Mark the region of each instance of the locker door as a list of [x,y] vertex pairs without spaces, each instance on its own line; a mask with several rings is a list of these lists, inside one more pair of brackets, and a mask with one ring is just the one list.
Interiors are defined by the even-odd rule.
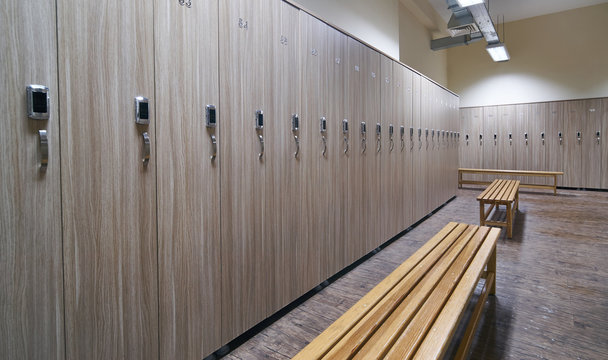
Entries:
[[600,131],[601,137],[602,117],[602,99],[591,99],[584,100],[585,114],[582,125],[582,161],[583,187],[587,188],[598,189],[601,187],[601,166],[602,168],[601,157],[602,152],[601,145],[601,141],[597,141],[597,132]]
[[[275,213],[265,213],[271,209],[273,193],[267,194],[266,177],[277,151],[276,127],[281,119],[272,118],[273,110],[274,81],[273,36],[276,8],[281,3],[269,0],[259,1],[236,0],[232,1],[220,1],[219,12],[220,62],[220,108],[222,112],[222,140],[219,145],[222,156],[221,191],[221,209],[222,315],[222,343],[226,343],[271,314],[278,306],[274,295],[278,293],[275,261],[279,261],[276,251],[276,238],[266,236],[275,228],[265,229],[265,217],[272,217]],[[263,116],[256,115],[256,111],[261,111]]]
[[[377,142],[373,141],[372,149],[363,160],[361,167],[364,176],[362,206],[366,208],[362,214],[361,222],[366,222],[365,227],[367,231],[362,239],[359,257],[363,256],[375,248],[382,242],[386,235],[380,224],[382,191],[378,186],[382,180],[382,159],[388,151],[385,145],[388,134],[388,128],[382,124],[380,110],[381,102],[380,98],[381,80],[381,73],[380,54],[367,46],[362,46],[362,60],[363,66],[361,71],[363,88],[361,102],[363,106],[363,119],[368,125],[368,135],[375,134],[375,125],[381,123],[380,151],[378,151]],[[371,129],[368,124],[374,124]],[[373,133],[369,132],[374,129]]]
[[405,208],[405,220],[404,229],[415,223],[415,199],[413,158],[416,152],[415,147],[413,109],[414,108],[413,97],[413,88],[414,74],[412,70],[404,67],[405,81],[404,95],[406,99],[402,102],[405,104],[404,112],[405,130],[405,136],[404,163],[402,177],[403,175],[403,182],[404,194],[402,198]]
[[517,170],[516,159],[516,152],[517,136],[515,122],[516,124],[516,113],[514,105],[497,106],[498,114],[498,136],[500,147],[498,151],[500,155],[498,159],[498,168],[506,170]]
[[[221,303],[219,183],[221,156],[214,148],[213,137],[217,143],[223,140],[219,133],[222,123],[222,111],[219,107],[218,60],[218,35],[217,30],[218,1],[212,0],[194,3],[191,8],[180,6],[178,2],[156,0],[155,5],[155,83],[158,96],[156,100],[158,151],[158,185],[159,305],[160,359],[201,359],[221,346]],[[206,105],[214,105],[216,114],[214,124],[212,118],[214,109],[210,107],[208,120]]]
[[[488,106],[484,108],[483,115],[483,132],[485,139],[483,146],[483,169],[497,169],[499,152],[498,150],[499,146],[497,120],[497,106]],[[490,181],[497,177],[494,175],[485,175],[483,180]]]
[[601,180],[602,178],[601,189],[608,189],[608,142],[606,139],[606,135],[608,131],[608,98],[604,98],[602,101],[602,129],[600,135],[600,141],[602,149],[602,153],[601,157],[602,161],[602,173]]
[[[272,148],[271,167],[266,169],[266,190],[267,198],[272,200],[270,216],[265,216],[265,238],[274,239],[276,248],[275,275],[277,279],[277,294],[268,294],[276,297],[277,307],[273,312],[290,302],[320,282],[319,265],[319,240],[315,233],[309,232],[310,212],[311,207],[307,194],[311,187],[310,179],[305,174],[305,165],[310,163],[311,152],[307,130],[310,126],[308,119],[301,116],[300,101],[300,20],[299,10],[284,2],[280,2],[280,6],[274,9],[276,13],[272,39],[274,48],[273,56],[276,62],[274,67],[273,108],[268,119],[275,122],[271,136],[276,139],[277,148]],[[307,167],[312,176],[315,170]]]
[[[528,120],[530,132],[529,135],[530,148],[529,157],[528,170],[542,171],[546,171],[546,119],[548,118],[549,110],[549,103],[538,103],[529,105],[529,113]],[[528,183],[547,184],[547,178],[541,177],[528,177]]]
[[426,173],[426,159],[423,157],[426,152],[425,146],[424,131],[421,112],[423,95],[421,89],[422,84],[420,75],[413,73],[413,119],[414,137],[413,176],[414,208],[414,223],[426,215]]
[[[546,160],[547,171],[563,171],[563,152],[564,148],[563,144],[564,128],[564,114],[563,110],[564,102],[551,102],[549,105],[548,114],[546,119],[545,134]],[[557,176],[558,186],[563,186],[563,176]],[[549,179],[550,184],[554,179]]]
[[[328,68],[328,86],[329,92],[328,97],[329,103],[327,121],[327,157],[330,164],[330,176],[328,180],[330,188],[329,205],[330,217],[331,241],[330,246],[333,250],[329,271],[332,276],[350,263],[346,251],[349,222],[349,202],[348,179],[350,159],[350,154],[358,148],[348,136],[358,130],[354,120],[349,119],[349,134],[344,134],[342,130],[342,121],[349,118],[349,104],[348,87],[351,68],[348,47],[349,41],[347,36],[332,28],[328,28],[328,49],[330,53]],[[349,144],[349,152],[345,152],[345,137]]]
[[[7,359],[64,359],[63,301],[60,168],[57,64],[56,13],[55,1],[9,0],[3,2],[0,17],[0,99],[0,200],[0,289],[1,324],[0,329],[0,354]],[[43,85],[49,88],[50,111],[48,120],[28,119],[26,86],[31,84]],[[39,131],[46,131],[48,142],[48,164],[45,172],[40,168],[42,151]]]
[[[78,2],[59,0],[58,4],[58,40],[61,126],[62,206],[63,213],[66,345],[67,359],[106,359],[110,358],[151,359],[158,357],[158,324],[156,190],[156,162],[153,7],[142,0],[126,2]],[[137,125],[134,108],[135,96],[149,97],[148,110],[142,105],[140,115],[143,122],[148,111],[149,125]],[[141,161],[148,150],[150,154],[149,162]],[[146,134],[151,146],[146,146]]]
[[[480,142],[479,135],[483,133],[483,107],[477,107],[475,108],[464,108],[460,109],[461,127],[461,142],[460,146],[461,152],[460,163],[460,167],[465,168],[483,168],[483,141]],[[479,175],[470,176],[470,179],[479,180],[483,178]]]
[[[530,131],[528,121],[528,104],[520,104],[515,106],[515,110],[516,118],[514,126],[515,130],[513,134],[513,144],[515,152],[515,170],[529,170],[530,147],[531,149],[530,140]],[[526,184],[528,181],[527,177],[521,176],[515,178],[519,180]],[[526,133],[527,135],[527,141],[526,138]]]
[[[408,204],[407,191],[409,180],[406,174],[407,162],[410,159],[407,145],[406,147],[409,126],[406,126],[407,120],[407,82],[406,67],[396,62],[393,65],[395,83],[394,122],[394,152],[396,152],[392,181],[394,192],[395,210],[396,208],[395,221],[395,227],[393,236],[406,229],[409,225],[408,217],[410,212]],[[401,133],[401,127],[403,127],[403,137]]]
[[[381,140],[382,146],[380,157],[381,165],[380,164],[381,172],[377,174],[381,191],[380,192],[380,201],[377,203],[379,208],[379,233],[376,239],[376,245],[378,245],[395,235],[396,223],[395,217],[398,213],[396,206],[395,198],[397,197],[396,190],[392,185],[397,181],[396,174],[396,152],[394,146],[394,133],[393,137],[392,150],[390,141],[389,128],[392,124],[394,132],[395,122],[395,95],[394,88],[397,82],[393,67],[393,61],[384,55],[381,55],[381,70],[379,75],[381,87],[381,104],[380,108],[383,137]],[[373,184],[370,189],[374,188]]]
[[[319,265],[318,277],[323,280],[333,275],[330,269],[333,265],[333,258],[334,254],[332,233],[330,229],[330,218],[335,213],[329,209],[331,194],[330,190],[331,168],[327,148],[328,89],[328,66],[330,66],[328,43],[328,28],[326,24],[300,10],[301,39],[300,54],[301,59],[302,109],[300,120],[302,124],[302,154],[301,160],[304,167],[302,175],[306,180],[303,196],[302,223],[306,228],[301,235],[310,246],[316,243],[316,248],[311,248],[312,252],[307,260],[308,264],[303,261],[302,266],[312,267]],[[320,119],[325,118],[325,129],[322,133]],[[291,253],[291,257],[299,257],[297,253]],[[299,269],[291,275],[298,276]]]
[[564,186],[569,187],[574,187],[578,188],[584,186],[583,166],[582,161],[583,157],[582,153],[583,149],[582,144],[583,128],[582,128],[587,110],[585,104],[581,99],[577,101],[568,101],[564,102],[564,128],[565,128],[563,141],[564,145],[564,166]]

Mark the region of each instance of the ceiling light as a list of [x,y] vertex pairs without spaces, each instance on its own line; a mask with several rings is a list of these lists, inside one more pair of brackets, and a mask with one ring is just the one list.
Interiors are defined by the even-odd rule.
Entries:
[[484,0],[457,0],[457,1],[461,8],[462,7],[466,7],[478,4],[480,4],[484,3]]
[[486,49],[494,61],[497,62],[508,61],[510,58],[509,54],[504,43],[498,42],[499,43],[489,44],[487,45]]

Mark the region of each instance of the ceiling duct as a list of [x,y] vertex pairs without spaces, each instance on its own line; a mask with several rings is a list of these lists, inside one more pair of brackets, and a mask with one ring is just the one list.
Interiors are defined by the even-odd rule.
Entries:
[[448,27],[451,37],[431,40],[431,50],[439,50],[451,47],[463,45],[467,45],[472,42],[479,40],[483,37],[490,44],[496,43],[500,41],[488,11],[484,3],[463,7],[458,4],[457,0],[446,0],[449,9],[453,13],[448,23]]

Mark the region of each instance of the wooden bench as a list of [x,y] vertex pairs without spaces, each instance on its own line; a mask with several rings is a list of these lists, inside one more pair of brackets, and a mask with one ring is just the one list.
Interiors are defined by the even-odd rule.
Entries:
[[466,358],[487,294],[495,294],[496,244],[500,229],[451,222],[446,226],[296,355],[293,359],[362,359],[381,358],[402,360],[410,358],[433,359],[442,357],[449,345],[462,316],[481,277],[485,278],[485,284],[468,324],[456,358]]
[[[507,237],[512,238],[513,219],[518,208],[519,198],[519,191],[520,181],[516,180],[508,180],[496,179],[476,198],[479,202],[480,210],[480,225],[485,225],[506,227],[507,231]],[[506,221],[493,221],[487,220],[493,209],[498,210],[499,205],[506,205]],[[487,211],[485,205],[491,205]]]
[[463,179],[463,174],[489,174],[515,176],[530,176],[549,177],[553,177],[553,185],[529,184],[520,184],[521,187],[544,189],[552,189],[555,195],[557,191],[557,176],[560,176],[564,174],[563,172],[553,171],[536,171],[514,170],[486,169],[458,168],[458,185],[461,189],[463,184],[483,185],[487,185],[491,183],[490,181],[470,180]]

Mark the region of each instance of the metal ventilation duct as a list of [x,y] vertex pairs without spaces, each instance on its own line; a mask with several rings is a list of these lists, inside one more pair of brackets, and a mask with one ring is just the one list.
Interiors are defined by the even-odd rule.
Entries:
[[451,47],[463,45],[467,45],[472,42],[479,40],[483,37],[490,44],[499,42],[499,38],[486,6],[485,3],[469,6],[464,8],[459,6],[457,0],[446,0],[448,7],[453,13],[448,23],[448,27],[451,37],[431,40],[431,50],[439,50]]

